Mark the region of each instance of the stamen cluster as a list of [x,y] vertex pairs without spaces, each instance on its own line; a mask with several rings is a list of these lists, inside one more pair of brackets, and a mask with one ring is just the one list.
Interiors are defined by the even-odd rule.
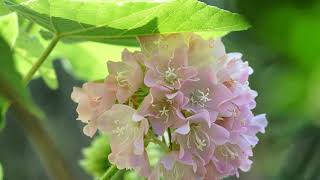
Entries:
[[[107,61],[109,74],[103,83],[91,82],[85,83],[82,88],[75,87],[71,96],[74,101],[78,103],[77,111],[79,115],[78,119],[87,124],[84,129],[85,134],[92,137],[98,129],[111,137],[110,145],[112,150],[108,160],[120,169],[133,169],[150,180],[170,179],[187,180],[216,180],[228,176],[239,175],[238,170],[249,171],[252,161],[248,158],[253,155],[252,148],[258,143],[257,132],[264,133],[267,123],[265,114],[254,116],[252,112],[256,105],[255,98],[258,94],[250,89],[248,79],[253,72],[247,62],[242,61],[240,53],[226,53],[224,46],[220,39],[212,40],[205,40],[194,34],[190,33],[186,34],[177,34],[140,37],[141,51],[131,53],[125,49],[122,54],[122,61],[118,62]],[[146,148],[150,142],[161,145],[164,155],[154,167],[150,167]]]

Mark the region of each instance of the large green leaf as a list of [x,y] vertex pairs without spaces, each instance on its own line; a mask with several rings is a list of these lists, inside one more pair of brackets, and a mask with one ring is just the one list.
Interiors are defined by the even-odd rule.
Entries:
[[[74,40],[89,40],[101,42],[133,44],[126,39],[133,39],[137,36],[154,34],[159,33],[196,32],[204,34],[208,37],[215,37],[224,35],[232,31],[237,31],[246,29],[250,26],[240,15],[223,10],[216,7],[210,6],[196,0],[177,0],[155,1],[146,0],[142,1],[122,0],[108,0],[104,1],[82,0],[73,1],[67,0],[28,0],[18,4],[11,0],[5,0],[7,6],[16,11],[23,16],[37,23],[52,32],[62,37]],[[123,42],[118,39],[125,39]]]

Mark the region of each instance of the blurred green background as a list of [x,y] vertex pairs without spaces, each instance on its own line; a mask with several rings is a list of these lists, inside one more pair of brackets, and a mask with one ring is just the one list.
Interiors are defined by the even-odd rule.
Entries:
[[[253,165],[251,171],[240,175],[240,180],[287,180],[320,180],[320,174],[320,30],[320,1],[314,0],[305,1],[297,0],[266,1],[248,0],[205,0],[206,3],[225,9],[245,15],[252,25],[251,29],[247,31],[232,33],[223,39],[229,53],[234,51],[243,53],[243,59],[248,61],[255,71],[250,80],[251,85],[258,93],[256,113],[267,113],[269,124],[265,135],[259,135],[261,141],[254,150]],[[81,86],[83,81],[76,79],[65,70],[59,60],[54,63],[60,87],[56,90],[50,90],[41,79],[33,80],[30,84],[30,89],[36,103],[41,107],[49,119],[45,125],[67,160],[78,180],[91,179],[79,165],[79,160],[83,158],[82,149],[90,144],[91,140],[81,133],[83,124],[76,120],[75,105],[70,98],[71,91],[73,86]],[[20,127],[9,111],[7,115],[8,119],[5,130],[0,135],[0,160],[4,168],[5,180],[38,180],[47,179],[46,174],[37,157]],[[106,167],[100,164],[93,168],[98,171]]]

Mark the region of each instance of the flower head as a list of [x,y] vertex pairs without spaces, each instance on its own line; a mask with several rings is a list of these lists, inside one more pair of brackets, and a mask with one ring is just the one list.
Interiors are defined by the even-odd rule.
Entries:
[[[252,162],[249,158],[253,155],[252,150],[259,140],[257,136],[259,132],[264,133],[267,123],[265,115],[255,116],[252,112],[256,105],[257,92],[251,89],[249,85],[249,77],[253,72],[248,63],[243,61],[241,53],[227,53],[221,39],[206,40],[192,33],[161,35],[139,37],[141,52],[130,53],[127,49],[123,51],[121,62],[108,62],[109,75],[104,83],[87,83],[82,88],[74,88],[72,99],[79,104],[77,110],[79,114],[79,119],[88,124],[83,131],[92,137],[97,128],[111,136],[110,146],[112,151],[109,157],[110,162],[114,164],[120,169],[126,168],[136,170],[141,175],[151,180],[169,179],[182,180],[218,180],[228,176],[239,175],[239,169],[246,172],[250,169]],[[151,171],[146,148],[150,142],[157,144],[164,151],[158,154],[165,154]]]
[[78,115],[78,119],[87,124],[84,128],[84,133],[88,136],[92,137],[97,130],[97,119],[100,115],[111,107],[115,103],[116,99],[115,95],[112,91],[108,90],[108,89],[105,83],[93,83],[89,82],[84,84],[82,88],[74,87],[71,96],[72,100],[78,103],[77,111],[79,116]]

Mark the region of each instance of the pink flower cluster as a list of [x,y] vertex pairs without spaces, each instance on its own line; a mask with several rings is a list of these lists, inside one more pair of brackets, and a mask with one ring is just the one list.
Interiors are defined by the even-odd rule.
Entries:
[[[125,49],[122,55],[122,61],[118,62],[108,61],[109,75],[103,83],[85,83],[82,88],[75,87],[71,96],[73,100],[79,104],[77,110],[80,120],[87,124],[84,129],[84,133],[90,137],[94,135],[98,129],[111,136],[110,144],[112,151],[109,157],[110,162],[114,164],[120,169],[134,169],[142,176],[146,177],[150,180],[170,179],[189,180],[217,180],[227,176],[239,175],[238,170],[247,171],[251,168],[252,161],[248,158],[253,155],[252,148],[258,143],[257,132],[264,133],[267,123],[265,114],[253,116],[252,109],[256,107],[255,98],[258,94],[249,87],[248,78],[253,72],[247,62],[243,62],[239,53],[226,53],[224,46],[220,40],[204,40],[199,35],[191,34],[177,34],[140,37],[141,51],[132,53]],[[150,141],[157,143],[161,142],[165,154],[154,168],[150,168],[146,147]]]

